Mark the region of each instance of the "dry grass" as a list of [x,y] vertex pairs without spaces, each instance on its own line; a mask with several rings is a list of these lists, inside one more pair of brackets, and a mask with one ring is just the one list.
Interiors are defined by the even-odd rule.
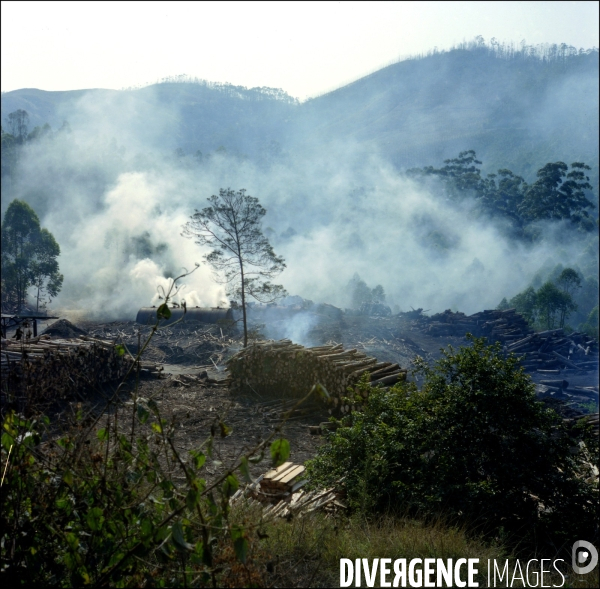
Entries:
[[[312,514],[306,517],[289,521],[279,520],[268,523],[264,528],[269,537],[261,542],[263,554],[270,554],[269,560],[265,564],[270,573],[266,577],[270,586],[320,587],[325,586],[339,586],[341,558],[355,559],[359,558],[374,559],[388,558],[392,559],[435,558],[448,559],[479,558],[477,581],[480,587],[488,587],[487,570],[488,560],[497,562],[501,569],[509,561],[510,580],[496,583],[496,587],[510,587],[517,560],[498,542],[487,542],[468,534],[464,528],[450,525],[440,520],[426,523],[413,519],[388,516],[373,522],[360,517],[335,519],[319,514]],[[590,588],[599,586],[598,569],[589,575],[577,576],[572,573],[570,561],[558,564],[565,576],[564,580],[558,573],[544,575],[544,585],[557,587]],[[530,580],[534,584],[536,566],[541,558],[558,558],[552,554],[530,556],[539,560],[530,566]],[[524,573],[528,558],[521,557],[519,561]],[[523,583],[516,578],[511,587],[524,587]],[[361,586],[367,586],[363,577]],[[550,568],[546,561],[545,568]]]

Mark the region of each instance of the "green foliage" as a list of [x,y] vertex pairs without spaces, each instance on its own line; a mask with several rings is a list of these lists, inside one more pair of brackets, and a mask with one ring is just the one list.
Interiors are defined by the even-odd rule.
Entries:
[[[143,418],[138,421],[138,435],[133,439],[117,429],[115,419],[107,418],[107,426],[98,430],[95,442],[89,434],[93,433],[80,422],[67,434],[56,439],[47,449],[38,445],[46,434],[46,424],[25,419],[11,412],[5,417],[2,444],[3,462],[8,464],[2,491],[2,575],[11,586],[35,584],[69,586],[83,585],[139,586],[161,571],[170,570],[185,583],[186,575],[205,572],[210,580],[215,573],[211,565],[218,538],[229,534],[228,508],[226,500],[239,486],[233,471],[227,471],[208,487],[203,477],[204,463],[195,451],[187,462],[177,451],[173,441],[175,424],[169,424],[143,400],[139,398],[138,415],[154,414],[153,427],[142,429]],[[239,558],[247,559],[248,545],[241,544]],[[175,484],[175,477],[185,476],[186,485]],[[180,470],[165,468],[173,460]],[[225,500],[215,502],[213,493],[219,493]],[[239,524],[235,529],[238,535],[246,533]],[[187,570],[176,571],[183,561]]]
[[483,214],[507,219],[512,226],[514,234],[524,238],[535,238],[532,224],[541,220],[569,220],[586,232],[595,228],[588,211],[596,206],[587,196],[593,188],[586,173],[591,168],[582,162],[571,163],[571,171],[565,162],[548,163],[538,170],[536,182],[530,185],[520,176],[505,168],[498,170],[497,174],[488,174],[486,178],[482,177],[480,167],[482,163],[477,157],[474,150],[462,151],[457,158],[444,160],[444,166],[439,169],[429,166],[422,169],[413,169],[408,172],[415,177],[436,176],[443,181],[448,196],[453,200],[461,200],[468,196],[475,198]]
[[[4,414],[0,456],[5,471],[0,492],[0,564],[5,585],[82,586],[220,586],[222,578],[230,586],[246,585],[245,578],[261,579],[253,563],[253,533],[262,522],[232,516],[228,499],[239,489],[238,474],[249,480],[248,462],[261,462],[269,446],[276,463],[289,457],[290,444],[281,434],[282,422],[271,434],[218,473],[207,471],[206,457],[212,457],[215,436],[227,437],[231,429],[217,415],[204,442],[184,456],[175,443],[177,424],[162,417],[157,402],[139,397],[136,389],[129,407],[122,405],[117,390],[97,419],[77,408],[74,420],[62,435],[46,416],[34,420],[10,411]],[[139,359],[165,316],[163,312],[135,360]],[[166,306],[179,280],[190,273],[175,278],[164,297]],[[212,460],[213,467],[222,463]]]
[[[211,454],[213,434],[209,435],[200,449],[191,451],[188,460],[180,454],[174,443],[176,424],[163,419],[155,403],[138,398],[130,434],[118,428],[117,422],[130,423],[117,409],[106,414],[106,426],[96,430],[85,426],[80,411],[72,428],[63,436],[50,435],[48,419],[30,420],[9,411],[3,422],[2,459],[6,472],[1,491],[1,564],[4,581],[11,586],[34,584],[68,586],[142,586],[154,578],[163,583],[187,585],[192,578],[204,579],[199,586],[216,585],[222,568],[212,564],[222,551],[222,543],[230,541],[238,561],[248,564],[251,553],[250,536],[252,524],[231,520],[228,499],[240,487],[235,470],[247,477],[248,458],[259,454],[273,436],[246,454],[232,469],[226,470],[208,485],[205,478],[206,456]],[[284,460],[289,454],[289,442],[281,437],[270,448]],[[44,437],[54,441],[40,445]]]
[[[485,340],[470,337],[473,345],[455,351],[450,347],[432,369],[420,364],[425,381],[420,391],[413,383],[405,383],[371,394],[364,410],[344,419],[307,467],[313,483],[327,485],[343,477],[349,502],[356,509],[379,511],[399,506],[425,513],[444,513],[454,517],[465,517],[482,522],[491,530],[547,532],[554,536],[590,538],[597,518],[598,500],[597,484],[585,481],[590,476],[586,461],[597,463],[597,441],[589,433],[580,432],[586,443],[573,454],[574,434],[566,429],[558,415],[537,401],[531,380],[518,366],[517,357],[503,358],[499,344],[486,348]],[[358,386],[359,390],[370,385],[365,377]]]
[[376,287],[372,290],[372,294],[373,302],[376,303],[384,303],[386,299],[385,291],[384,290],[382,286],[383,285],[376,285]]
[[585,323],[581,324],[579,327],[580,330],[597,339],[599,334],[599,308],[597,304],[590,312]]
[[[564,327],[568,317],[579,308],[573,298],[584,285],[589,286],[573,268],[564,268],[560,265],[553,270],[554,280],[548,280],[540,286],[537,292],[534,286],[530,286],[507,302],[504,298],[498,308],[514,308],[527,319],[530,324],[545,329],[552,329],[558,327]],[[592,300],[598,300],[595,295]]]
[[495,309],[499,310],[506,310],[510,309],[510,306],[505,296]]
[[457,158],[444,160],[445,166],[440,169],[436,169],[431,166],[424,168],[423,173],[438,176],[446,180],[446,185],[451,196],[455,199],[459,199],[470,193],[477,194],[481,191],[482,183],[480,168],[478,167],[483,163],[477,159],[475,150],[462,151]]
[[536,308],[538,309],[540,322],[542,326],[548,329],[552,329],[556,327],[564,327],[565,318],[576,309],[571,296],[566,292],[562,291],[552,282],[548,281],[540,287],[536,294]]
[[15,137],[2,129],[1,138],[1,148],[0,152],[1,162],[1,167],[0,172],[2,178],[7,177],[12,177],[16,167],[18,153],[17,150],[17,143]]
[[24,109],[19,109],[7,115],[6,121],[8,125],[10,133],[17,141],[19,143],[23,143],[27,137],[28,126],[29,122],[29,114]]
[[284,439],[279,439],[274,441],[271,445],[270,450],[271,457],[273,462],[273,466],[277,467],[282,464],[286,461],[290,454],[290,446],[288,441]]
[[574,269],[570,268],[565,268],[561,273],[556,281],[557,286],[562,290],[568,294],[573,295],[576,290],[582,287],[582,281],[580,276]]
[[528,220],[551,219],[569,219],[573,221],[579,221],[590,216],[587,210],[595,205],[585,196],[585,191],[591,191],[592,187],[584,171],[591,170],[589,166],[580,162],[574,162],[571,166],[572,170],[568,173],[568,166],[563,162],[556,162],[547,164],[537,172],[538,180],[524,191],[522,203],[518,207],[524,218]]
[[53,236],[47,229],[41,228],[39,219],[36,213],[26,202],[14,199],[8,207],[1,227],[2,300],[14,305],[19,310],[25,305],[29,288],[33,286],[37,289],[37,301],[38,305],[44,294],[51,298],[56,296],[61,289],[63,277],[59,272],[57,259],[60,253],[60,248]]
[[522,292],[518,294],[509,301],[508,308],[515,308],[517,312],[524,316],[529,323],[533,324],[537,318],[537,303],[536,292],[534,288],[530,286]]

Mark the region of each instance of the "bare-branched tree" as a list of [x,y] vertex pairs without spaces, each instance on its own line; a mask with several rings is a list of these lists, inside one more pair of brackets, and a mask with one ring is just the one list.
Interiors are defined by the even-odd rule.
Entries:
[[247,302],[249,296],[262,303],[272,303],[287,293],[282,286],[273,284],[268,281],[281,273],[286,266],[283,259],[275,254],[268,240],[263,234],[261,227],[261,219],[267,212],[260,204],[257,198],[247,195],[245,188],[235,192],[229,189],[221,189],[218,196],[214,195],[207,199],[210,205],[200,211],[196,210],[190,221],[184,225],[182,235],[188,238],[193,238],[197,244],[203,246],[207,245],[213,250],[203,258],[216,270],[217,281],[227,284],[228,294],[241,302],[245,348],[248,341],[247,314]]

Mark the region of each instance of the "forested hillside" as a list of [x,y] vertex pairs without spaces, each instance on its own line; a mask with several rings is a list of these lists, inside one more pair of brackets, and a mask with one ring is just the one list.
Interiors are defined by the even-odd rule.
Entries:
[[437,164],[463,150],[474,149],[483,162],[485,172],[506,167],[530,180],[547,161],[583,161],[590,164],[592,185],[598,186],[598,51],[578,52],[569,47],[512,48],[475,42],[449,51],[398,62],[334,91],[301,104],[282,91],[263,88],[248,89],[227,84],[211,84],[181,76],[144,88],[113,91],[96,89],[61,92],[24,89],[2,94],[2,120],[5,127],[7,114],[21,108],[29,113],[31,128],[48,123],[56,129],[67,119],[71,126],[86,126],[100,115],[104,134],[112,133],[119,142],[119,124],[136,127],[146,143],[145,148],[182,149],[185,154],[205,153],[223,147],[229,152],[257,159],[294,149],[314,150],[316,146],[333,143],[356,144],[380,154],[400,168]]
[[522,52],[483,46],[474,46],[400,62],[378,71],[347,86],[303,104],[299,112],[303,127],[319,139],[352,140],[378,148],[398,166],[410,167],[443,160],[467,149],[474,149],[491,172],[503,166],[527,177],[549,160],[584,161],[596,166],[594,175],[597,185],[598,73],[598,52],[558,55]]

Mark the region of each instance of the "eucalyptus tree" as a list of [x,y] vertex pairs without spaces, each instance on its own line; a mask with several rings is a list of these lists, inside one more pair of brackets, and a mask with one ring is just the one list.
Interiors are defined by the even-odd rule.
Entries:
[[1,230],[2,299],[19,312],[26,303],[28,288],[36,287],[38,307],[43,294],[53,297],[61,290],[63,277],[60,273],[57,259],[60,253],[60,247],[50,232],[41,227],[39,218],[33,209],[26,202],[15,199],[9,204],[2,223]]

